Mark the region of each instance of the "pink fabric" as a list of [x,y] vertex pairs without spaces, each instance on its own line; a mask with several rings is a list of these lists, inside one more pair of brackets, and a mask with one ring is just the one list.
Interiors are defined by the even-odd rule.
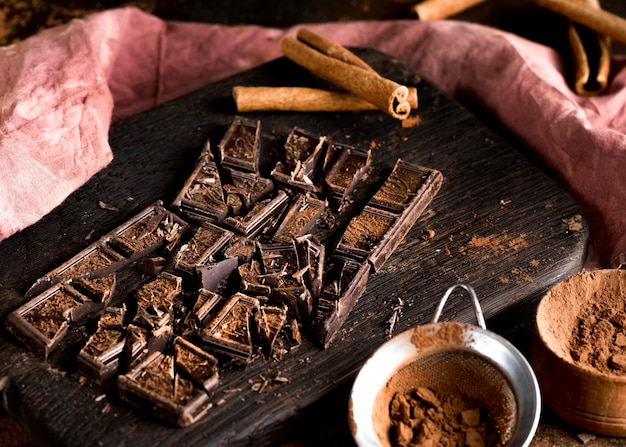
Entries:
[[[127,117],[241,71],[247,70],[279,56],[281,38],[296,33],[296,28],[286,30],[253,26],[236,27],[163,21],[131,7],[99,13],[41,33],[15,45],[0,49],[0,240],[38,221],[112,159],[106,136],[111,121]],[[622,60],[615,55],[613,65],[618,69],[606,93],[594,98],[577,97],[566,83],[559,55],[551,49],[504,32],[474,24],[451,21],[425,22],[407,20],[316,24],[309,27],[345,45],[371,47],[399,57],[460,101],[471,100],[490,112],[540,157],[558,180],[581,204],[589,221],[592,238],[586,267],[603,266],[617,254],[626,250],[626,148],[626,71]]]

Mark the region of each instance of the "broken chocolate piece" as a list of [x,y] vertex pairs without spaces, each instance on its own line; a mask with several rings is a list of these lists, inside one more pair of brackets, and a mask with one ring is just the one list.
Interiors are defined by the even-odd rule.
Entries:
[[219,172],[216,164],[208,158],[204,151],[200,156],[193,171],[186,181],[178,195],[174,201],[172,206],[180,212],[197,220],[209,220],[220,224],[229,213],[229,207],[227,204]]
[[164,271],[162,274],[139,287],[136,292],[137,310],[133,323],[150,329],[157,329],[172,323],[173,298],[182,291],[182,278]]
[[228,196],[234,195],[240,199],[243,209],[237,211],[233,210],[233,215],[238,215],[244,210],[249,208],[259,201],[269,197],[274,190],[274,185],[272,181],[256,174],[234,170],[235,169],[225,169],[231,179],[229,184],[224,185],[224,189]]
[[273,354],[275,341],[279,333],[285,324],[287,317],[287,310],[285,306],[278,306],[264,305],[259,308],[259,311],[254,314],[257,331],[263,351],[266,357],[270,357]]
[[284,163],[278,162],[271,175],[279,182],[308,191],[319,192],[321,189],[319,185],[319,177],[318,173],[322,171],[319,167],[320,161],[326,153],[327,143],[325,137],[314,135],[302,129],[295,127],[288,136],[284,146],[285,158]]
[[259,172],[258,166],[258,162],[260,155],[260,146],[261,122],[237,117],[232,122],[218,146],[221,156],[221,162],[222,166],[252,172]]
[[215,256],[224,248],[234,233],[208,222],[203,222],[195,231],[191,237],[187,242],[180,246],[174,257],[174,265],[175,269],[191,274],[195,273],[197,267],[208,264],[214,261]]
[[220,261],[195,267],[200,280],[201,286],[204,289],[215,292],[219,290],[222,285],[229,279],[231,275],[237,268],[239,264],[239,259],[236,257],[229,257]]
[[370,205],[395,213],[401,213],[409,203],[418,193],[423,185],[433,174],[432,170],[408,163],[400,159],[396,163],[392,172],[377,191],[371,200]]
[[86,297],[68,285],[58,284],[23,305],[8,316],[5,323],[7,329],[34,353],[45,360],[49,355],[59,344],[67,332],[72,318],[77,319],[83,316],[78,310],[87,302],[95,306],[88,309],[92,312],[97,304],[92,302]]
[[273,238],[277,241],[291,242],[295,237],[306,235],[314,223],[319,218],[325,207],[325,202],[307,195],[299,195],[293,199],[289,209]]
[[120,254],[110,249],[106,244],[107,238],[100,240],[86,248],[52,271],[37,280],[26,293],[25,297],[29,299],[44,292],[48,288],[60,282],[65,282],[79,277],[92,278],[98,278],[107,276],[128,264],[128,260]]
[[251,337],[251,321],[254,313],[258,310],[259,304],[258,300],[237,291],[228,301],[218,315],[208,323],[202,334],[202,340],[208,348],[216,352],[228,355],[230,357],[248,362],[252,359],[254,353],[254,349]]
[[88,296],[92,300],[107,305],[113,295],[116,284],[116,273],[112,273],[102,277],[95,278],[83,277],[81,276],[72,278],[69,282],[75,289]]
[[369,275],[369,267],[367,263],[359,264],[347,262],[337,264],[342,267],[329,272],[330,277],[325,279],[325,286],[321,296],[318,301],[313,320],[313,328],[318,341],[324,348],[328,347],[338,331],[344,323],[358,300],[365,290]]
[[272,218],[281,212],[288,203],[289,197],[285,191],[279,190],[274,198],[264,200],[255,204],[251,209],[244,214],[239,216],[233,216],[225,218],[225,223],[240,234],[250,238],[254,238],[268,225],[272,222]]
[[215,292],[201,288],[198,292],[198,296],[190,315],[195,319],[195,323],[197,328],[205,326],[206,321],[211,317],[212,317],[218,306],[224,303],[224,298],[219,294]]
[[336,144],[332,144],[333,150],[337,151],[341,150],[341,154],[330,169],[326,177],[326,182],[337,197],[343,196],[345,191],[353,182],[357,172],[365,166],[368,160],[368,153],[349,146],[345,146]]
[[174,352],[176,372],[182,376],[192,381],[196,387],[202,389],[209,395],[213,393],[219,382],[219,376],[217,368],[218,362],[216,358],[185,339],[181,337],[176,337],[174,341]]
[[139,259],[163,247],[169,252],[173,250],[180,240],[183,234],[189,229],[189,225],[177,216],[163,207],[162,202],[158,201],[155,205],[149,207],[123,224],[113,231],[108,243],[112,247],[121,253],[127,258],[132,261]]
[[167,421],[182,427],[188,426],[205,414],[212,405],[211,398],[204,389],[196,387],[192,381],[185,378],[177,372],[176,358],[172,355],[158,352],[154,352],[132,370],[125,374],[118,377],[118,386],[120,397],[125,401],[136,407]]
[[100,386],[104,386],[111,382],[118,374],[120,365],[120,359],[124,350],[126,333],[124,326],[124,318],[125,312],[123,308],[107,308],[101,317],[96,331],[89,339],[86,344],[79,353],[77,359],[77,368],[79,372]]

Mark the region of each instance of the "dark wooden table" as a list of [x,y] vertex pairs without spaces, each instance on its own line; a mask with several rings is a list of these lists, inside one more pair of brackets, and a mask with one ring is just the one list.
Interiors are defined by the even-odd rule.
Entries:
[[[380,271],[371,276],[366,290],[332,346],[323,351],[308,340],[279,362],[259,360],[240,373],[225,375],[215,398],[225,397],[225,403],[212,409],[207,416],[188,428],[174,428],[128,407],[110,392],[101,400],[102,390],[89,384],[82,384],[70,358],[46,363],[28,352],[3,330],[0,337],[0,375],[9,378],[5,393],[9,413],[17,418],[36,439],[60,445],[174,445],[251,445],[274,444],[317,434],[319,443],[345,445],[350,442],[347,421],[347,391],[362,362],[384,341],[394,307],[403,304],[394,332],[429,322],[446,288],[459,280],[475,287],[490,327],[526,349],[535,305],[545,289],[582,268],[588,234],[581,210],[573,200],[515,150],[471,114],[397,60],[369,50],[362,54],[379,72],[408,85],[417,85],[420,92],[419,124],[408,128],[383,113],[305,114],[257,113],[249,116],[260,119],[267,135],[286,135],[294,125],[365,150],[374,146],[374,162],[391,167],[397,158],[441,170],[445,178],[442,190]],[[207,138],[216,144],[235,114],[230,93],[233,85],[287,85],[295,81],[302,85],[316,86],[320,82],[284,58],[118,123],[111,129],[110,140],[116,159],[39,223],[0,244],[0,256],[9,261],[0,274],[0,319],[24,302],[23,293],[33,281],[86,246],[86,236],[99,237],[156,200],[172,203]],[[457,296],[450,301],[442,318],[449,320],[475,322],[473,311],[467,299]],[[251,384],[285,373],[292,381],[257,393]],[[99,207],[99,200],[119,209],[115,212]],[[242,390],[234,395],[226,392],[234,387]],[[329,414],[341,416],[328,421]]]

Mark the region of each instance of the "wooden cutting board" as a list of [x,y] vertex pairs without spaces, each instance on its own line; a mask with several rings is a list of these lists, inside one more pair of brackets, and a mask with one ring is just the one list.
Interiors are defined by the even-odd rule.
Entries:
[[[449,286],[460,281],[473,285],[492,328],[524,345],[528,332],[518,328],[531,321],[535,303],[546,289],[582,268],[589,233],[581,210],[567,194],[480,121],[400,61],[369,49],[357,52],[383,75],[419,89],[419,123],[407,127],[381,112],[353,113],[254,113],[247,116],[261,120],[264,134],[285,136],[294,125],[365,150],[372,148],[376,162],[391,166],[398,158],[442,171],[444,178],[443,188],[380,271],[370,276],[366,290],[331,346],[324,351],[308,340],[281,361],[257,361],[241,372],[225,375],[215,397],[224,401],[191,427],[177,428],[132,409],[118,399],[114,390],[103,390],[82,380],[71,360],[48,364],[34,356],[4,330],[0,330],[0,376],[9,378],[4,391],[8,410],[36,437],[56,445],[154,446],[159,445],[261,445],[279,442],[292,421],[321,399],[342,415],[348,410],[345,391],[330,399],[339,388],[346,389],[367,357],[386,339],[394,309],[399,310],[393,333],[430,321],[442,295]],[[230,92],[234,85],[325,85],[286,59],[281,59],[215,84],[112,126],[110,140],[115,156],[113,162],[41,221],[0,244],[0,316],[2,320],[25,301],[22,295],[36,279],[158,199],[170,204],[190,173],[206,139],[216,145],[236,113]],[[442,319],[475,323],[470,302],[461,294],[450,299]],[[325,430],[312,415],[312,433]],[[272,383],[277,374],[289,378],[289,383]],[[102,208],[99,201],[117,208],[118,212]],[[258,392],[258,385],[268,380],[270,384]]]

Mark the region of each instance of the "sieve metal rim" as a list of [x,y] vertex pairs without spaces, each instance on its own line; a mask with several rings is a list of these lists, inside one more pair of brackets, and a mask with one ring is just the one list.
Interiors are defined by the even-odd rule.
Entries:
[[[468,325],[463,332],[464,345],[450,345],[449,349],[462,350],[481,357],[497,369],[506,378],[515,396],[517,407],[517,419],[514,431],[507,446],[526,447],[530,444],[538,426],[541,412],[541,399],[538,381],[530,364],[517,348],[504,338],[482,327]],[[420,349],[411,341],[415,328],[411,328],[386,341],[365,362],[354,381],[350,397],[350,415],[352,436],[360,447],[372,447],[381,445],[376,432],[372,416],[378,392],[383,389],[393,374],[398,370],[414,361],[442,350],[441,345],[430,350]],[[421,326],[436,331],[448,323],[438,321],[447,299],[456,288],[464,288],[472,299],[475,308],[478,324],[485,325],[480,304],[472,287],[463,283],[457,283],[449,288],[444,295],[436,312],[432,323]]]

